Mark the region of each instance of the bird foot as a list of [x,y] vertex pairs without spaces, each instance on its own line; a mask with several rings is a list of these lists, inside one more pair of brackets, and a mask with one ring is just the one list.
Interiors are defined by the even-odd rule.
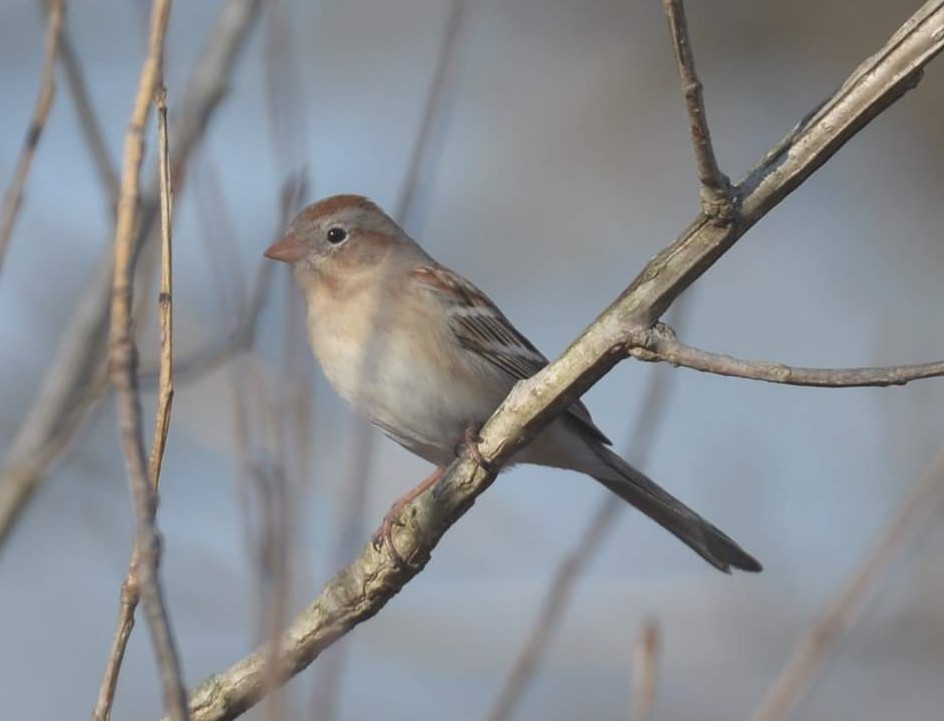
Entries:
[[402,525],[399,520],[405,507],[414,500],[438,482],[443,476],[445,469],[439,468],[420,483],[394,502],[384,517],[381,525],[374,535],[372,542],[375,549],[379,551],[381,547],[385,548],[396,566],[401,567],[405,566],[406,562],[399,553],[393,541],[393,531],[395,526]]
[[457,449],[457,454],[463,445],[467,448],[470,455],[477,464],[486,471],[490,473],[494,470],[493,464],[483,456],[479,448],[479,443],[481,443],[481,438],[479,434],[481,426],[469,425],[465,430],[463,437],[463,441]]

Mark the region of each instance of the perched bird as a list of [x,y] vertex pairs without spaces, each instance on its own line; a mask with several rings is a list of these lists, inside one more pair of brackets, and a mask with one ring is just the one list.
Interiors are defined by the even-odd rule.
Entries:
[[[521,334],[487,296],[466,279],[436,262],[374,203],[358,195],[336,195],[307,206],[293,219],[283,237],[265,251],[265,257],[290,264],[307,306],[307,329],[311,347],[331,385],[351,406],[392,439],[440,469],[397,503],[404,504],[435,483],[455,457],[459,443],[474,441],[477,430],[489,418],[517,381],[531,377],[549,361]],[[594,424],[586,407],[577,401],[514,456],[509,463],[529,463],[578,471],[589,475],[674,534],[717,569],[760,571],[762,566],[731,539],[610,450],[608,439]],[[386,526],[384,535],[393,555],[397,556]]]

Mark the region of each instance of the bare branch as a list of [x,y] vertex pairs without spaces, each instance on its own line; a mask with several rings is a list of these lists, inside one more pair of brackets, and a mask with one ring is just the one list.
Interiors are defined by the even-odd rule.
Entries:
[[[75,307],[34,400],[9,449],[0,477],[0,546],[40,481],[47,466],[65,446],[99,394],[87,392],[105,373],[103,356],[113,273],[111,251],[109,247],[103,254]],[[258,14],[262,0],[227,0],[208,36],[207,41],[191,75],[172,134],[174,149],[171,164],[175,187],[179,189],[186,160],[202,136],[225,91],[238,54]],[[137,250],[151,236],[158,202],[158,189],[156,185],[143,196],[135,243]]]
[[882,367],[840,368],[814,368],[792,367],[779,362],[743,360],[726,355],[701,350],[687,345],[678,340],[674,331],[669,326],[659,323],[648,332],[641,344],[630,349],[630,354],[641,361],[662,362],[715,374],[789,385],[834,388],[863,387],[885,387],[895,385],[903,385],[916,380],[944,376],[944,361],[922,364]]
[[733,215],[731,186],[728,178],[719,168],[712,144],[704,105],[702,86],[696,72],[684,8],[683,0],[662,0],[669,27],[688,115],[691,136],[701,188],[701,201],[705,215],[723,222],[729,222]]
[[64,19],[64,0],[50,0],[46,30],[44,57],[39,91],[23,145],[13,176],[0,205],[0,268],[1,268],[17,215],[22,203],[24,188],[34,156],[52,106],[55,94],[55,65]]
[[[403,507],[394,534],[396,548],[408,564],[398,564],[383,551],[368,545],[357,560],[336,574],[284,633],[281,656],[281,677],[285,680],[312,662],[326,647],[360,623],[376,614],[409,580],[422,570],[441,537],[490,485],[499,466],[626,355],[627,348],[661,316],[676,297],[733,246],[739,238],[872,119],[919,82],[921,69],[944,48],[944,0],[932,0],[919,9],[877,54],[866,60],[828,101],[779,143],[735,189],[741,200],[737,221],[721,227],[702,213],[681,237],[649,262],[630,287],[583,332],[559,358],[530,379],[518,384],[482,429],[479,451],[491,470],[483,469],[465,451],[435,487]],[[254,704],[262,692],[266,653],[264,646],[194,690],[190,702],[194,717],[200,721],[234,718]]]
[[[142,429],[140,400],[136,380],[137,362],[132,326],[133,273],[135,262],[135,232],[138,221],[140,173],[143,157],[144,135],[151,104],[161,76],[164,44],[170,9],[170,0],[154,0],[146,55],[126,136],[122,176],[116,220],[114,275],[112,296],[109,356],[110,375],[116,391],[121,438],[132,495],[137,528],[135,542],[136,568],[132,568],[148,622],[161,679],[165,708],[174,721],[186,721],[189,716],[177,653],[164,602],[159,573],[159,540],[155,522],[157,495],[149,477]],[[169,250],[169,204],[165,202],[161,211],[168,223],[165,229],[165,248]],[[169,295],[161,319],[169,319]],[[162,337],[162,357],[165,353],[168,339]],[[152,464],[156,472],[160,468],[160,457]],[[169,163],[165,157],[160,160],[165,172]],[[162,380],[170,378],[168,368],[162,372]],[[158,411],[164,415],[164,425],[169,406]],[[167,173],[161,172],[161,179],[166,185]],[[162,435],[159,416],[158,435]],[[165,187],[164,199],[170,200]],[[169,257],[161,265],[169,265]],[[162,334],[170,329],[162,326]]]
[[652,708],[654,704],[658,660],[661,641],[659,623],[653,619],[648,619],[644,624],[634,651],[633,680],[633,709],[631,717],[632,721],[648,721],[651,716]]
[[751,721],[783,721],[805,694],[826,661],[832,654],[846,633],[861,615],[881,579],[909,542],[927,528],[944,499],[944,452],[940,452],[930,468],[915,486],[905,501],[892,516],[844,586],[826,606],[800,640],[787,663],[759,706],[751,717]]

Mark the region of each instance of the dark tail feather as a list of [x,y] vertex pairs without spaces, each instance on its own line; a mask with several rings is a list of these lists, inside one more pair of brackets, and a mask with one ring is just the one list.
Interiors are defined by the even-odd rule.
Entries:
[[761,564],[724,533],[682,503],[619,457],[607,451],[606,463],[620,475],[616,478],[594,477],[603,485],[669,531],[686,544],[713,566],[726,573],[730,573],[732,567],[745,571],[758,572],[762,570]]

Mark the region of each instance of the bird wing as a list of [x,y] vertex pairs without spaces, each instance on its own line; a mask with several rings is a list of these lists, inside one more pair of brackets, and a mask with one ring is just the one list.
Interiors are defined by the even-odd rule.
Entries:
[[[443,300],[449,316],[450,326],[461,346],[483,358],[515,381],[528,379],[548,364],[547,358],[523,335],[519,332],[493,302],[480,290],[469,281],[445,267],[437,265],[425,265],[412,269],[413,277]],[[595,440],[610,445],[611,441],[596,427],[586,406],[578,400],[567,409],[566,415]]]

